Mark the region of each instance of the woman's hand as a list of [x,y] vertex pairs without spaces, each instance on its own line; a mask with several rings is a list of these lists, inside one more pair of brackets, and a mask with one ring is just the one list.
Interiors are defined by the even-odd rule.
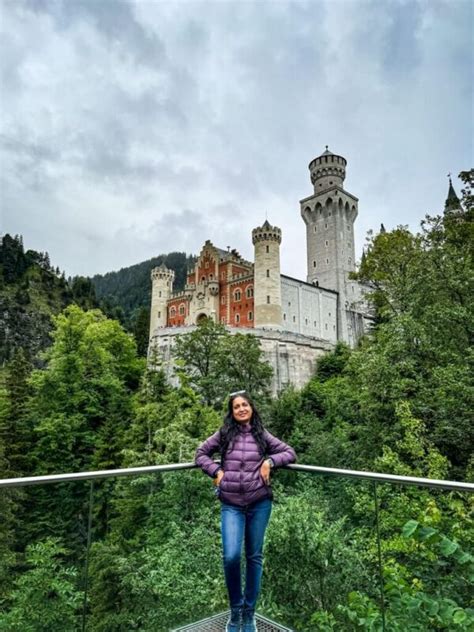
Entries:
[[260,469],[260,473],[266,485],[270,485],[270,477],[271,467],[270,463],[267,458],[267,460],[263,461],[262,465]]
[[224,476],[224,472],[221,468],[221,470],[219,470],[215,478],[213,479],[214,485],[218,487],[219,486],[221,481]]

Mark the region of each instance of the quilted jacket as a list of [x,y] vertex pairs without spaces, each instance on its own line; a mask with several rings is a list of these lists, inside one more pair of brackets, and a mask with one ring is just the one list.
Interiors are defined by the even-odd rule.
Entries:
[[265,498],[272,498],[272,492],[270,486],[266,485],[260,473],[260,468],[265,458],[271,457],[275,468],[287,465],[295,461],[296,457],[294,450],[265,429],[265,437],[267,444],[266,454],[262,456],[259,448],[251,432],[251,423],[242,424],[232,445],[228,448],[221,466],[210,457],[219,451],[219,442],[220,432],[218,431],[212,435],[197,448],[195,462],[207,475],[214,478],[221,467],[225,471],[219,487],[219,498],[223,502],[240,506],[244,506]]

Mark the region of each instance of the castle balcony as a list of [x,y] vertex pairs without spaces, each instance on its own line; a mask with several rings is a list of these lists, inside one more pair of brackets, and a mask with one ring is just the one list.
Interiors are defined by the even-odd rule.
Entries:
[[[0,622],[5,630],[117,631],[166,632],[223,632],[227,616],[227,598],[221,565],[219,506],[210,479],[188,461],[173,464],[6,479],[0,480],[0,505],[2,509],[2,567],[10,579],[0,584]],[[265,542],[264,572],[257,619],[259,632],[314,632],[318,631],[472,629],[461,624],[474,614],[472,607],[473,584],[462,570],[474,561],[467,551],[472,540],[468,526],[468,505],[473,501],[474,484],[297,464],[277,471],[272,482],[275,500]],[[178,453],[188,460],[195,446],[181,445]],[[450,617],[459,624],[437,626],[437,617]],[[404,627],[396,622],[407,613],[413,626]],[[451,534],[442,531],[454,522]],[[43,625],[45,612],[51,625]]]

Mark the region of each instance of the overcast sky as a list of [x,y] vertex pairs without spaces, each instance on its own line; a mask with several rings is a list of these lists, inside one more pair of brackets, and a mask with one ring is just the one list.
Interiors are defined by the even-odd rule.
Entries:
[[[359,216],[356,222],[356,249],[359,257],[367,230],[406,224],[415,231],[425,213],[441,212],[448,190],[447,174],[471,168],[473,155],[473,89],[472,1],[468,0],[342,1],[174,2],[97,0],[0,0],[1,132],[1,232],[22,233],[26,247],[49,252],[52,262],[70,275],[104,273],[174,250],[198,253],[206,238],[221,248],[230,246],[252,260],[251,229],[267,219],[282,228],[282,273],[306,278],[305,232],[298,201],[313,193],[307,164],[326,147],[348,159],[345,189],[359,198]],[[452,177],[459,194],[461,183]]]

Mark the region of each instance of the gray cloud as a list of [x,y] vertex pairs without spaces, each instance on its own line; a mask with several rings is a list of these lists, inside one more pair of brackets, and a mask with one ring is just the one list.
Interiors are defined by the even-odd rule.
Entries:
[[23,233],[26,246],[49,251],[53,262],[71,273],[91,274],[116,269],[172,249],[198,252],[207,237],[220,247],[234,246],[245,256],[252,257],[251,228],[267,218],[283,228],[282,269],[293,276],[305,277],[304,228],[297,201],[312,192],[307,165],[327,145],[348,159],[346,188],[361,199],[356,231],[359,253],[368,229],[405,223],[415,229],[425,212],[441,211],[447,189],[446,172],[469,168],[472,157],[472,49],[470,28],[472,9],[470,1],[314,2],[95,2],[58,0],[2,3],[0,68],[2,79],[0,101],[2,230]]

